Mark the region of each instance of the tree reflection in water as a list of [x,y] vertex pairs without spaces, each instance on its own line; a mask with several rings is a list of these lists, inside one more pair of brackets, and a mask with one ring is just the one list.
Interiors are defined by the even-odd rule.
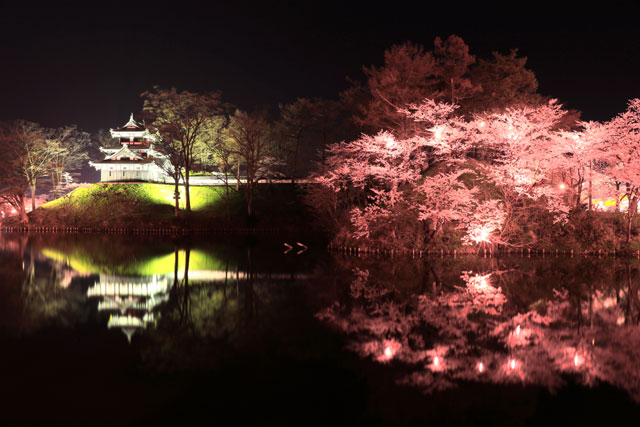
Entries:
[[73,278],[81,275],[59,263],[49,263],[44,256],[29,244],[27,235],[16,235],[0,239],[0,276],[3,280],[2,292],[6,295],[2,298],[4,318],[2,322],[10,334],[19,334],[32,331],[54,323],[63,326],[69,326],[86,320],[87,311],[82,293],[66,291]]
[[[294,280],[296,275],[276,270],[272,272],[269,262],[256,274],[252,247],[229,242],[214,244],[200,241],[194,248],[190,240],[174,241],[162,241],[140,238],[117,238],[101,235],[80,236],[68,235],[5,235],[0,237],[0,246],[5,262],[0,267],[2,275],[10,285],[4,289],[15,289],[14,284],[20,283],[20,295],[16,295],[14,307],[21,312],[21,316],[11,316],[12,330],[41,328],[47,319],[57,322],[80,310],[87,311],[95,303],[87,304],[87,299],[98,303],[98,312],[109,317],[108,326],[126,329],[125,334],[130,338],[135,330],[149,330],[157,327],[156,335],[163,335],[162,339],[171,340],[177,335],[185,337],[236,340],[255,326],[257,317],[267,315],[274,307],[273,302],[285,293],[277,282]],[[69,286],[74,278],[84,278],[80,286]]]
[[[362,356],[400,367],[397,382],[417,386],[428,392],[451,388],[465,382],[520,383],[546,387],[553,391],[570,382],[591,386],[604,382],[625,390],[636,402],[640,402],[640,304],[638,298],[638,262],[634,260],[548,258],[536,260],[520,259],[481,259],[433,260],[430,265],[409,260],[393,261],[397,266],[364,260],[353,260],[353,279],[345,296],[318,313],[319,318],[329,323],[350,337],[351,348]],[[412,274],[415,285],[409,293],[405,282]],[[433,278],[431,289],[424,286],[425,277]],[[474,265],[476,271],[464,271],[464,265]]]

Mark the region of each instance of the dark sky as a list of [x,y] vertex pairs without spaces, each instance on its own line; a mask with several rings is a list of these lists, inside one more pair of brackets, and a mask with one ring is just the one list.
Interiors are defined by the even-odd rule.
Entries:
[[50,2],[51,6],[4,6],[0,12],[0,95],[0,119],[25,118],[50,127],[73,123],[88,131],[119,126],[142,107],[139,93],[156,85],[192,90],[220,90],[225,101],[247,109],[275,105],[301,97],[334,97],[347,86],[346,75],[360,80],[362,65],[381,64],[385,48],[410,39],[430,49],[436,36],[460,35],[477,57],[487,57],[494,49],[505,53],[516,47],[538,77],[540,93],[558,98],[565,105],[582,111],[584,120],[606,120],[624,109],[629,98],[640,97],[640,28],[636,23],[636,10],[590,11],[583,4],[582,11],[544,8],[536,3],[526,8],[490,8],[482,1],[482,7],[470,9],[457,3],[449,8],[431,6],[426,0],[419,9],[408,2],[388,1],[378,8],[373,3],[300,1],[252,4],[240,1],[196,2],[175,0],[170,3],[103,2],[104,6],[86,6],[91,3]]

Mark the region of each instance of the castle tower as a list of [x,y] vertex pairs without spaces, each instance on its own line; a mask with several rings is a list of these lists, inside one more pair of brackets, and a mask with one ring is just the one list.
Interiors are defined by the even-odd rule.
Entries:
[[118,144],[112,147],[100,147],[101,152],[105,153],[105,159],[88,163],[101,172],[100,182],[127,181],[139,181],[164,182],[167,175],[161,166],[166,161],[166,157],[154,149],[155,136],[142,124],[134,120],[132,113],[129,120],[122,128],[110,129],[111,136],[118,140]]

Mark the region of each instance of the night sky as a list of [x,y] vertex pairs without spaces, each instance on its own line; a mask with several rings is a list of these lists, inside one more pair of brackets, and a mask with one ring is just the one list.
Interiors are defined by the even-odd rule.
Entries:
[[640,96],[640,32],[635,11],[622,9],[611,12],[544,9],[471,9],[457,3],[449,9],[430,7],[426,1],[418,9],[405,2],[386,2],[384,7],[374,7],[372,2],[344,5],[328,2],[282,2],[257,6],[242,2],[192,2],[176,0],[170,3],[104,2],[104,6],[88,8],[86,3],[52,2],[50,7],[4,6],[0,12],[1,57],[0,80],[0,119],[25,118],[51,127],[72,123],[87,131],[119,126],[142,107],[139,93],[156,85],[192,90],[220,90],[225,101],[246,109],[269,107],[301,97],[335,97],[348,86],[346,78],[362,79],[362,65],[381,65],[385,49],[409,39],[431,49],[435,36],[460,35],[477,57],[487,57],[493,49],[505,53],[516,47],[539,79],[539,92],[559,99],[567,107],[581,110],[586,120],[606,120],[625,109],[627,99]]

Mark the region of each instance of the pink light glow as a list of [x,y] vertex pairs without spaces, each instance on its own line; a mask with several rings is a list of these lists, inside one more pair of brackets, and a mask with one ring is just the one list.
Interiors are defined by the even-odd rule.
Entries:
[[386,358],[390,359],[393,355],[392,349],[388,346],[387,346],[384,351],[384,354]]
[[444,357],[448,350],[446,347],[438,347],[434,349],[427,352],[431,359],[431,364],[424,366],[434,372],[443,372],[447,370],[447,365],[446,360]]
[[563,190],[566,188],[565,184],[563,183],[562,182],[559,186],[560,189]]
[[388,137],[386,142],[385,147],[388,149],[392,149],[396,147],[396,141],[392,138],[394,137]]
[[520,334],[520,325],[518,325],[516,329],[516,333],[515,331],[516,336],[519,336]]
[[481,228],[476,230],[475,230],[470,233],[470,239],[476,243],[482,243],[480,242],[490,243],[490,230],[489,230],[485,228]]
[[434,139],[440,139],[442,135],[442,128],[438,126],[437,126],[432,129]]
[[384,340],[383,342],[376,345],[378,350],[375,352],[379,352],[380,346],[382,349],[381,353],[378,353],[377,360],[381,362],[386,362],[394,358],[397,353],[401,348],[401,344],[394,340]]
[[481,361],[478,365],[478,371],[481,373],[483,373],[484,369],[484,366],[482,362]]
[[577,352],[574,357],[574,365],[577,367],[579,364],[579,358]]
[[510,363],[510,367],[513,371],[514,370],[516,366],[516,362],[515,359],[511,359]]

